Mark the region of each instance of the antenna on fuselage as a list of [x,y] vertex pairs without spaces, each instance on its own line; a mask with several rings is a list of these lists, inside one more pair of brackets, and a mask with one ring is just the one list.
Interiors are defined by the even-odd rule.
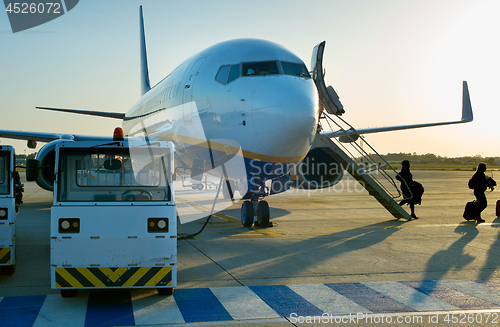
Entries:
[[144,23],[142,5],[140,7],[140,57],[141,91],[141,95],[143,95],[151,89],[150,85],[148,68],[147,59],[147,55],[145,37]]

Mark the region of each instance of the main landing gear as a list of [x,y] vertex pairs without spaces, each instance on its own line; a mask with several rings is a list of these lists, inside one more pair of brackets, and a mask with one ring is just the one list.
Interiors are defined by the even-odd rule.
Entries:
[[270,213],[269,206],[267,201],[258,201],[258,198],[253,198],[249,201],[243,202],[241,210],[241,220],[244,227],[251,227],[255,222],[255,226],[266,227],[270,227],[273,225],[270,221]]

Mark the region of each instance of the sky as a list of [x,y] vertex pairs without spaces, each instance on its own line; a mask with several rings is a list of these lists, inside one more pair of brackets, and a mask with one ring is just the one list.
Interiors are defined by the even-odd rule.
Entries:
[[[500,62],[499,21],[500,1],[492,0],[257,0],[250,1],[212,0],[172,1],[168,0],[82,0],[71,11],[52,21],[22,32],[12,33],[6,12],[0,14],[0,129],[99,135],[111,135],[119,120],[36,110],[35,106],[126,112],[140,97],[139,70],[139,5],[143,4],[151,84],[157,83],[188,57],[216,43],[235,38],[261,38],[281,44],[299,56],[310,69],[312,47],[326,39],[326,45],[323,65],[326,71],[325,82],[335,88],[346,111],[343,118],[356,128],[362,128],[457,120],[461,117],[462,81],[468,81],[474,116],[472,123],[407,131],[398,131],[366,135],[366,141],[380,153],[432,153],[443,156],[500,156]],[[13,144],[18,153],[31,153],[25,142],[0,138],[0,144]]]

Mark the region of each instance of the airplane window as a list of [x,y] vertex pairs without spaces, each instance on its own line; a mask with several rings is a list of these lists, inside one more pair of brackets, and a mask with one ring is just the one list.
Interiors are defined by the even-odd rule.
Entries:
[[277,62],[273,61],[268,62],[245,63],[243,65],[243,76],[266,75],[279,74],[278,65],[277,67]]
[[240,65],[232,65],[230,69],[229,75],[227,81],[227,83],[230,83],[236,79],[240,77]]
[[305,65],[303,64],[297,64],[293,63],[281,62],[284,74],[289,75],[304,77],[310,78],[311,77]]
[[229,70],[230,65],[226,65],[220,67],[218,72],[215,78],[216,80],[217,81],[223,84],[226,84],[226,81]]

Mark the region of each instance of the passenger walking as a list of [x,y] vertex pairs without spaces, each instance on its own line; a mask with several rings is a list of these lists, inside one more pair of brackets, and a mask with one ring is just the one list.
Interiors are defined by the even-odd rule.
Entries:
[[486,221],[481,217],[481,213],[487,206],[487,201],[485,192],[489,186],[493,191],[493,187],[496,186],[496,182],[490,177],[485,175],[486,167],[486,163],[480,163],[477,168],[475,173],[469,181],[469,188],[474,190],[474,194],[476,198],[476,212],[474,218],[479,224]]
[[400,205],[408,204],[410,206],[411,214],[410,216],[415,219],[420,219],[416,216],[414,207],[416,203],[420,206],[422,197],[424,190],[423,186],[418,182],[413,180],[412,175],[410,171],[410,163],[407,159],[402,162],[402,167],[400,172],[395,178],[401,182],[401,189],[405,198],[412,198],[410,199],[401,201]]

